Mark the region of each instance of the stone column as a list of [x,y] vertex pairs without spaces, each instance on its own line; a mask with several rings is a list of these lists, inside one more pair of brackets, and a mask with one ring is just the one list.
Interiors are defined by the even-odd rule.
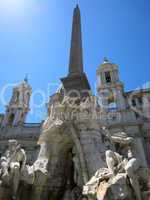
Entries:
[[148,165],[146,159],[144,150],[142,140],[141,138],[136,138],[135,141],[136,154],[137,158],[141,159],[140,160],[140,164],[143,166],[141,167],[148,167]]
[[149,96],[145,96],[143,99],[143,108],[144,116],[149,118],[150,116],[150,103],[148,97]]

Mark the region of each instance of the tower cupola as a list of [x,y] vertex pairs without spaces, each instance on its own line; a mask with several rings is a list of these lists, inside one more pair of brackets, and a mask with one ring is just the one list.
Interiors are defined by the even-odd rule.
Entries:
[[13,93],[9,103],[6,107],[6,111],[4,119],[2,125],[2,127],[11,126],[17,126],[22,124],[25,122],[26,116],[30,109],[29,108],[29,104],[32,91],[32,90],[28,82],[27,78],[25,78],[19,85],[13,88]]
[[118,65],[115,64],[111,62],[106,58],[104,58],[103,62],[97,70],[97,90],[100,101],[102,105],[107,111],[115,108],[116,109],[125,109],[125,105],[124,92],[124,86],[122,82],[120,80],[119,74],[119,70]]

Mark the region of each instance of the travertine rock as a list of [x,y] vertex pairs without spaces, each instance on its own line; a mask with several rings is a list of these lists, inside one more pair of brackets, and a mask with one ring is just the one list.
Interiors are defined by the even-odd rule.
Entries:
[[[136,158],[124,159],[117,153],[110,150],[106,151],[106,160],[108,168],[109,169],[100,169],[90,181],[84,186],[83,190],[83,194],[87,196],[90,199],[96,199],[94,198],[105,200],[141,200],[143,199],[145,194],[149,194],[149,184],[150,182],[149,169],[144,169],[140,168],[140,164]],[[147,189],[147,193],[143,191]]]
[[[101,128],[98,122],[94,118],[98,111],[95,106],[95,101],[94,97],[79,98],[75,97],[65,97],[64,99],[58,98],[60,94],[57,94],[57,98],[55,98],[51,105],[49,116],[43,125],[42,133],[39,139],[40,151],[37,159],[32,166],[26,165],[26,155],[24,151],[15,140],[9,141],[13,146],[10,145],[9,150],[6,157],[1,157],[1,164],[2,184],[1,191],[7,190],[12,191],[11,198],[18,198],[18,200],[24,200],[27,194],[29,200],[80,200],[84,199],[93,200],[97,199],[112,200],[139,200],[143,200],[143,195],[148,194],[150,183],[149,169],[142,169],[132,150],[134,149],[134,140],[125,133],[121,132],[111,135],[106,128]],[[6,194],[2,197],[8,199],[7,192],[1,192],[1,195]],[[115,152],[117,143],[117,147],[118,152]],[[6,170],[10,167],[10,171]],[[5,181],[3,180],[3,176],[5,177]],[[87,181],[92,177],[91,181]],[[13,181],[14,185],[10,185]]]

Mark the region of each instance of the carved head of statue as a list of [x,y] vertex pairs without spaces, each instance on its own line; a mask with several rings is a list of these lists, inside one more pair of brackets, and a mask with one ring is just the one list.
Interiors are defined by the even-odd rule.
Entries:
[[132,159],[134,156],[132,151],[130,147],[128,148],[128,152],[127,156],[128,154],[128,159]]
[[5,158],[4,156],[0,158],[0,163],[7,162],[6,156]]
[[108,150],[105,152],[106,158],[110,157],[114,159],[116,159],[116,156],[114,152],[110,150]]
[[17,149],[18,143],[18,141],[16,140],[11,139],[13,140],[9,140],[9,151],[13,152]]
[[7,161],[6,157],[2,156],[4,157],[1,157],[0,162],[0,168],[5,168],[7,165]]

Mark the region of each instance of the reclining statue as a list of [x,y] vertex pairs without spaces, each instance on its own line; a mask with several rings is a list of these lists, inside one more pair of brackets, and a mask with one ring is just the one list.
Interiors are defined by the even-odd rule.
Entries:
[[131,152],[129,153],[128,158],[125,158],[119,154],[111,150],[107,150],[105,154],[106,154],[106,160],[107,166],[108,168],[99,169],[96,173],[91,179],[84,187],[83,190],[83,194],[89,197],[88,200],[95,200],[95,194],[97,197],[97,199],[106,200],[141,200],[143,199],[143,195],[146,195],[146,199],[147,198],[147,194],[150,194],[150,170],[147,168],[142,168],[140,165],[139,160],[134,157],[133,156]]
[[107,151],[106,152],[106,161],[108,168],[113,175],[118,174],[116,173],[126,172],[127,175],[130,181],[130,183],[131,185],[137,200],[142,200],[141,197],[141,195],[139,183],[137,175],[137,172],[140,167],[140,164],[136,158],[132,157],[132,154],[129,155],[128,159],[124,159],[117,153],[110,150],[109,150]]

